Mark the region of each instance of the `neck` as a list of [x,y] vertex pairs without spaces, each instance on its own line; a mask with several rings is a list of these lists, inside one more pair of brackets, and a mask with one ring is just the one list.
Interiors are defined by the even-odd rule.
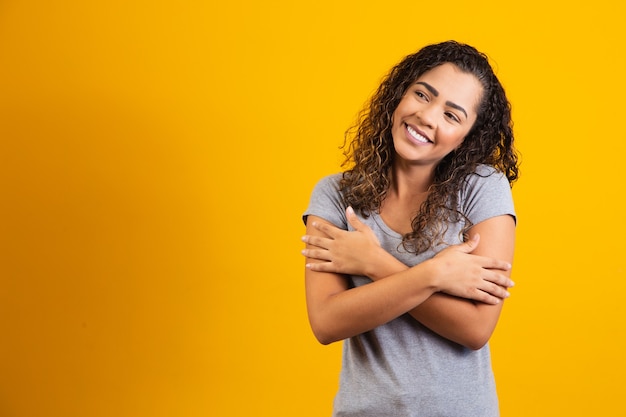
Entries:
[[412,228],[412,221],[417,214],[421,206],[426,199],[433,180],[433,170],[415,166],[408,169],[399,166],[395,166],[393,170],[392,184],[380,208],[380,214],[387,225],[391,228],[399,233],[403,234],[411,232]]
[[415,197],[423,197],[423,195],[427,193],[434,180],[434,170],[432,167],[420,166],[405,166],[395,165],[393,171],[392,190],[400,199],[411,199]]

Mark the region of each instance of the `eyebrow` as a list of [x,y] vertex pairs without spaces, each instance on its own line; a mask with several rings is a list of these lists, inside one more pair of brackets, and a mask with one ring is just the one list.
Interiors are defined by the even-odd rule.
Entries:
[[[434,88],[434,87],[427,83],[422,81],[419,81],[415,83],[418,84],[422,85],[432,94],[436,97],[440,95],[439,94],[438,90]],[[467,118],[468,116],[466,110],[462,107],[457,104],[454,103],[449,101],[446,101],[446,105],[450,107],[454,108],[464,113],[465,117]]]

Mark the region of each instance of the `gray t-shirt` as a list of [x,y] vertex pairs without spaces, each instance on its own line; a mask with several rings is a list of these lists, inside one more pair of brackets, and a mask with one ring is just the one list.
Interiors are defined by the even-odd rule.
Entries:
[[[439,336],[422,325],[409,315],[405,314],[377,328],[344,341],[342,365],[338,392],[334,402],[333,416],[383,417],[387,416],[420,417],[424,416],[471,417],[495,417],[499,415],[498,403],[488,345],[476,352]],[[484,164],[477,169],[477,175],[471,175],[460,193],[459,210],[475,224],[499,215],[515,215],[510,186],[505,176]],[[313,215],[321,217],[343,229],[350,230],[345,214],[346,206],[338,190],[341,173],[323,178],[316,186],[304,216]],[[372,229],[385,249],[406,265],[413,266],[433,256],[445,246],[416,255],[401,249],[401,235],[388,227],[376,212],[366,218],[358,217]],[[460,243],[463,224],[450,224],[444,240],[450,245]],[[371,282],[368,277],[350,276],[353,286],[365,285]]]

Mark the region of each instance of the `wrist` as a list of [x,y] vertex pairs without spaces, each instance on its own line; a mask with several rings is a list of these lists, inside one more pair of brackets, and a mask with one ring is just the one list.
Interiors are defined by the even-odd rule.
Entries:
[[440,279],[439,280],[440,275],[438,272],[439,264],[433,257],[423,262],[418,265],[422,269],[421,271],[422,277],[427,287],[432,290],[433,293],[442,291]]
[[374,252],[369,255],[366,265],[366,276],[375,281],[405,270],[409,268],[389,253],[379,246]]

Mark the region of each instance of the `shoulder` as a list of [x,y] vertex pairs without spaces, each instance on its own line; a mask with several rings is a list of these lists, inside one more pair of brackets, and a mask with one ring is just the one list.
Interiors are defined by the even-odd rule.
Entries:
[[489,165],[479,165],[475,171],[467,177],[465,183],[460,192],[460,203],[464,212],[469,215],[474,223],[496,215],[507,214],[515,216],[513,201],[510,183],[504,173]]
[[342,177],[342,173],[338,173],[326,176],[319,180],[313,189],[307,209],[303,215],[303,219],[306,224],[307,215],[314,215],[325,219],[339,227],[345,228],[346,223],[345,214],[346,205],[339,189],[339,183]]
[[481,164],[477,166],[476,170],[466,177],[464,187],[462,187],[462,192],[470,192],[478,188],[491,187],[496,187],[499,189],[505,189],[510,191],[510,183],[504,174],[493,166]]
[[505,174],[490,165],[480,164],[475,169],[474,173],[470,174],[468,178],[470,179],[475,178],[489,178],[493,177],[494,179],[498,179],[503,178],[506,180]]
[[336,173],[324,177],[319,180],[315,185],[312,191],[311,200],[325,199],[329,199],[333,200],[337,199],[341,199],[340,184],[339,186],[342,177],[342,173]]

